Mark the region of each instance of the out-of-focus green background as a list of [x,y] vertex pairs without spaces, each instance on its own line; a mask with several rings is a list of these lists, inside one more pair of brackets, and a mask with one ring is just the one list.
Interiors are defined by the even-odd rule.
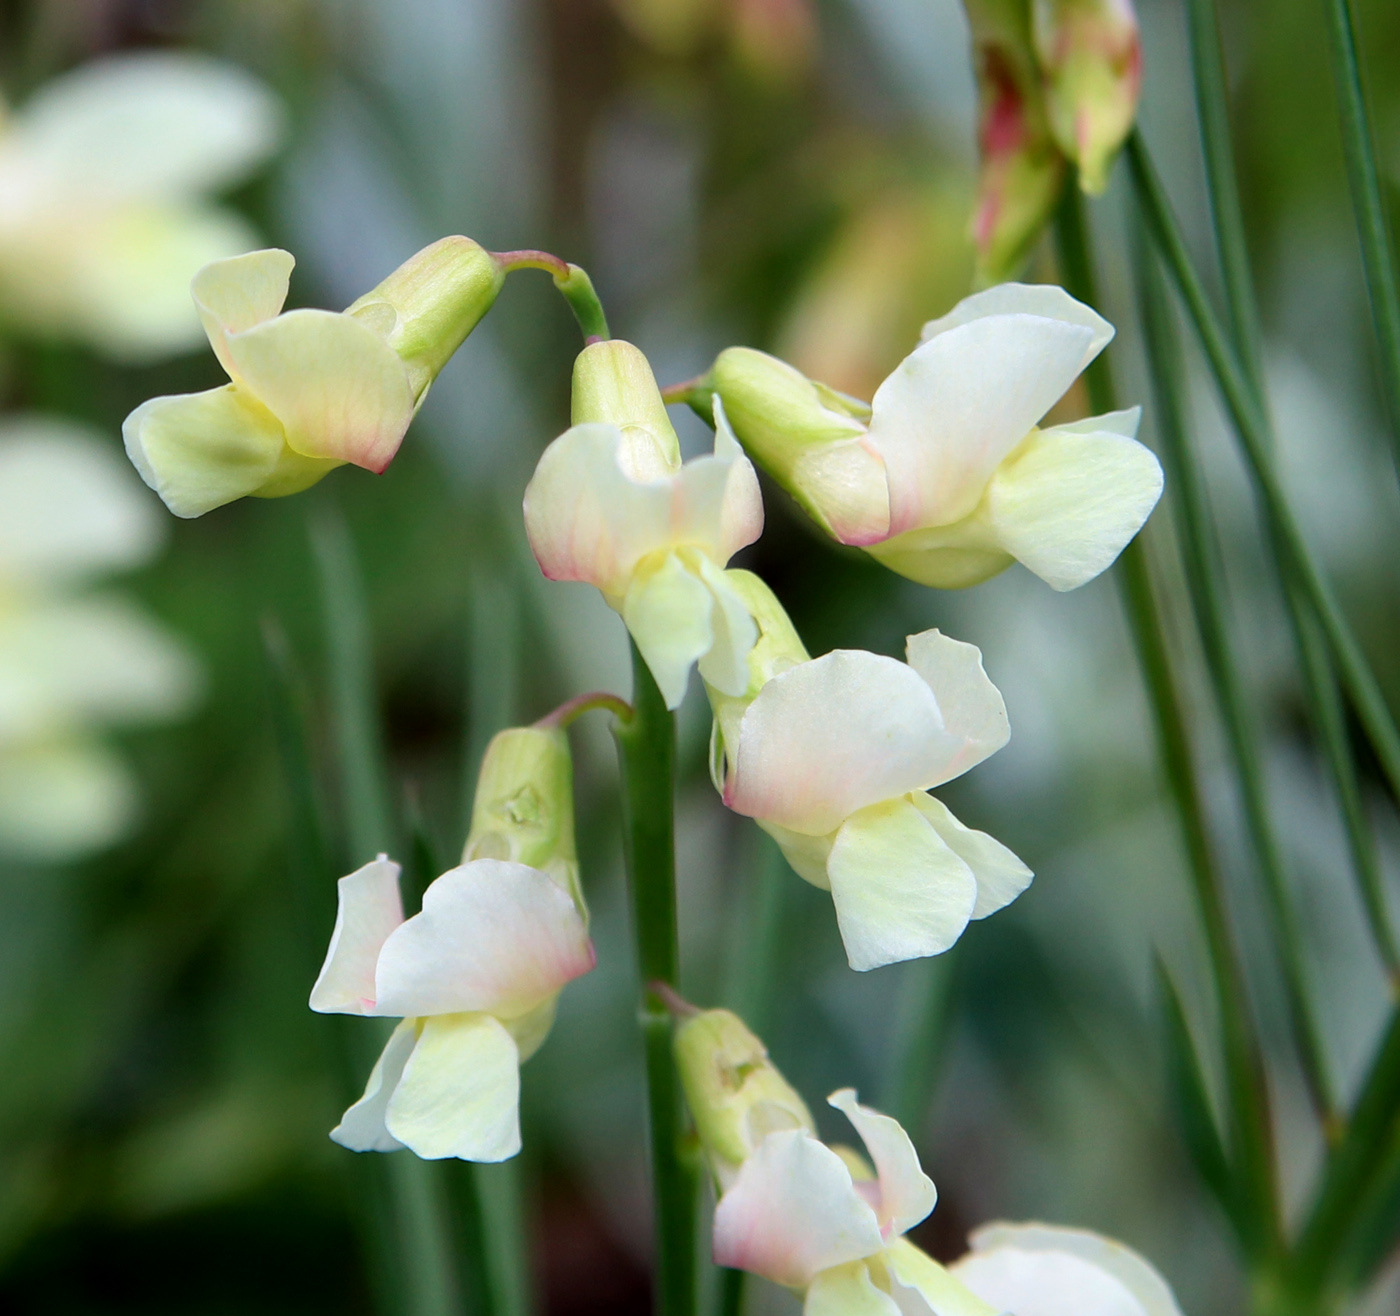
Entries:
[[[114,846],[67,864],[0,859],[0,1310],[28,1313],[345,1313],[371,1309],[355,1228],[353,1159],[325,1137],[344,1103],[327,1021],[305,1005],[329,926],[329,894],[309,927],[288,842],[289,798],[272,731],[262,623],[284,629],[318,715],[326,713],[325,656],[309,537],[319,518],[345,518],[366,573],[378,682],[398,797],[446,855],[462,844],[470,766],[490,732],[594,686],[627,692],[625,632],[589,588],[544,583],[524,547],[519,496],[539,451],[565,427],[575,328],[543,275],[519,274],[441,378],[387,475],[347,468],[296,499],[244,502],[177,524],[155,564],[120,580],[198,656],[205,696],[183,721],[113,737],[140,779],[140,821]],[[0,7],[0,79],[11,106],[82,60],[131,47],[199,49],[262,77],[286,106],[284,147],[229,203],[298,260],[290,304],[343,307],[427,241],[461,231],[498,250],[542,246],[589,268],[618,333],[643,347],[664,384],[698,373],[730,342],[773,349],[837,388],[866,396],[916,340],[918,326],[969,291],[974,100],[965,21],[953,0],[10,0]],[[1038,873],[1030,892],[939,960],[855,975],[846,967],[828,899],[776,864],[750,824],[725,814],[704,772],[709,713],[697,690],[681,712],[680,847],[684,989],[698,1003],[740,1002],[810,1102],[847,1083],[906,1117],[941,1198],[916,1239],[944,1258],[984,1219],[1036,1217],[1108,1231],[1153,1257],[1193,1316],[1237,1311],[1240,1284],[1223,1223],[1190,1171],[1166,1102],[1153,954],[1199,982],[1200,952],[1175,827],[1159,784],[1150,725],[1112,574],[1061,597],[1018,568],[967,594],[929,592],[820,539],[771,487],[765,536],[740,559],[770,580],[815,653],[837,646],[901,653],[904,634],[933,625],[979,645],[1012,717],[1011,745],[946,793],[959,816],[1009,843]],[[1400,697],[1394,483],[1389,475],[1318,3],[1226,1],[1224,12],[1241,170],[1287,482],[1391,693]],[[600,719],[575,733],[580,839],[600,967],[565,993],[555,1033],[525,1070],[523,1179],[536,1295],[548,1316],[646,1311],[648,1226],[640,1077],[611,747]],[[1325,1043],[1351,1084],[1385,1003],[1324,784],[1309,753],[1278,600],[1261,582],[1259,536],[1248,488],[1204,384],[1193,417],[1208,455],[1246,661],[1268,729],[1270,782],[1321,990]],[[143,398],[222,382],[208,350],[140,368],[16,333],[3,347],[3,404],[88,421],[118,450],[121,418]],[[1195,239],[1207,242],[1180,3],[1141,0],[1146,76],[1142,122]],[[1252,884],[1240,876],[1231,889],[1276,1046],[1279,1132],[1290,1198],[1307,1184],[1318,1148],[1286,1047]],[[1390,195],[1400,175],[1400,7],[1374,0],[1358,6]],[[1129,296],[1119,182],[1094,213],[1108,245],[1109,314]],[[745,953],[764,911],[782,921],[780,962],[761,983]],[[1133,402],[1146,395],[1130,326],[1114,350]],[[1206,777],[1223,834],[1239,832],[1224,771]],[[1400,839],[1389,822],[1381,840],[1393,889]],[[323,736],[316,745],[333,811],[336,784]],[[677,417],[690,452],[706,442],[698,422]],[[1400,1302],[1394,1281],[1371,1299],[1378,1314]],[[1030,277],[1055,277],[1047,251]]]

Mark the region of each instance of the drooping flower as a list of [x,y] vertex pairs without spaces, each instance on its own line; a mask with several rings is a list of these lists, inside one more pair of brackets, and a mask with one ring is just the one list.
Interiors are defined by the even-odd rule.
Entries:
[[546,1040],[562,986],[592,969],[595,959],[577,879],[567,742],[561,731],[522,727],[500,734],[487,751],[463,864],[440,876],[424,893],[421,912],[405,920],[399,890],[399,866],[382,855],[339,882],[339,910],[326,960],[310,996],[313,1011],[401,1018],[372,1071],[363,1097],[348,1109],[330,1137],[355,1151],[391,1151],[406,1147],[423,1158],[496,1162],[519,1152],[519,1068]]
[[717,409],[714,454],[682,464],[678,442],[646,358],[629,343],[613,340],[589,345],[577,360],[574,374],[572,428],[548,446],[523,498],[526,528],[537,561],[547,578],[593,583],[624,620],[670,709],[680,706],[690,670],[697,663],[707,683],[726,692],[742,691],[747,683],[747,658],[757,632],[741,600],[729,586],[723,568],[733,554],[759,537],[764,519],[755,472]]
[[882,383],[869,407],[812,383],[784,364],[751,349],[728,349],[717,361],[708,380],[747,451],[784,486],[833,538],[862,547],[901,575],[939,588],[958,588],[984,581],[1018,560],[1057,590],[1075,589],[1106,569],[1140,528],[1160,497],[1163,473],[1153,453],[1135,440],[1139,408],[1040,430],[1038,423],[1114,336],[1112,326],[1056,286],[1006,284],[964,299],[951,313],[925,326],[922,344]]
[[254,234],[237,215],[204,199],[245,176],[272,152],[280,135],[280,109],[263,85],[234,65],[191,53],[148,52],[113,56],[88,64],[45,85],[13,115],[0,119],[0,319],[23,331],[76,339],[122,359],[147,360],[195,346],[200,327],[187,298],[188,280],[202,265],[256,246]]
[[811,660],[769,588],[749,572],[726,573],[761,629],[750,659],[750,683],[740,697],[709,690],[716,720],[716,780],[730,809],[753,818],[777,841],[794,870],[811,884],[830,890],[851,968],[861,970],[943,952],[956,942],[969,920],[987,917],[1026,889],[1033,874],[1013,853],[986,834],[966,827],[927,790],[961,775],[1004,745],[1010,734],[1004,702],[984,672],[978,649],[931,630],[907,638],[907,663],[862,651],[838,650]]
[[1146,1260],[1127,1246],[1089,1231],[1039,1224],[996,1223],[983,1226],[970,1235],[971,1251],[948,1268],[952,1275],[995,1309],[1021,1316],[1182,1316],[1168,1284]]
[[197,666],[185,647],[128,598],[92,587],[95,578],[142,565],[155,555],[163,538],[159,518],[125,465],[100,438],[69,422],[28,415],[0,424],[0,852],[40,860],[68,859],[114,842],[128,828],[137,811],[138,790],[129,767],[101,738],[104,728],[171,719],[188,709],[200,687]]
[[210,342],[232,383],[206,392],[150,399],[128,416],[123,428],[128,455],[146,481],[177,516],[194,517],[244,496],[279,497],[302,491],[342,464],[352,463],[378,473],[386,469],[434,378],[493,303],[505,275],[500,262],[469,238],[444,237],[414,256],[342,313],[307,308],[282,313],[294,261],[289,253],[273,248],[209,264],[196,275],[190,288]]

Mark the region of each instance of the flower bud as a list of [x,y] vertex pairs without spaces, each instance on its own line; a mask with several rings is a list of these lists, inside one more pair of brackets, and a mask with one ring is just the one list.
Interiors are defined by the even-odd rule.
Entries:
[[992,285],[1012,276],[1047,223],[1060,194],[1065,164],[1050,128],[1043,86],[1032,42],[1030,0],[965,0],[974,46],[974,62],[980,102],[979,136],[981,159],[978,200],[974,220],[979,282]]
[[729,1186],[740,1167],[767,1134],[786,1129],[805,1129],[815,1135],[815,1124],[804,1102],[772,1063],[762,1042],[731,1011],[716,1009],[698,1013],[682,1022],[674,1036],[676,1062],[699,1138],[721,1188]]
[[505,278],[504,269],[495,256],[467,237],[449,235],[413,255],[373,289],[355,301],[345,312],[372,327],[408,366],[416,400],[420,400],[427,387],[494,303]]
[[641,350],[626,341],[611,339],[590,344],[576,357],[572,383],[571,424],[604,423],[620,428],[626,440],[623,458],[631,463],[633,478],[648,479],[671,473],[681,465],[680,444],[649,363]]
[[1106,187],[1108,172],[1134,121],[1141,85],[1141,52],[1138,25],[1130,0],[1035,0],[1033,14],[1035,47],[1045,81],[1049,126],[1062,152],[1077,164],[1081,186],[1088,193],[1100,193]]
[[544,871],[568,891],[582,912],[584,905],[579,880],[575,840],[572,789],[572,765],[567,736],[561,728],[521,727],[504,730],[492,739],[483,758],[474,801],[470,832],[463,851],[463,863],[479,859],[507,860]]
[[738,347],[721,352],[709,376],[708,387],[721,398],[726,415],[744,449],[835,539],[852,545],[876,542],[889,531],[889,503],[883,461],[865,442],[869,406],[808,379],[787,363],[753,349]]

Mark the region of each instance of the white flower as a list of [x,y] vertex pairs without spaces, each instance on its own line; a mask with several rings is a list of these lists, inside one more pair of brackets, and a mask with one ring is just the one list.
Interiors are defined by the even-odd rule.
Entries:
[[426,888],[420,913],[404,921],[398,883],[400,867],[382,856],[339,881],[339,910],[326,960],[312,991],[309,1005],[317,1012],[401,1017],[371,1074],[364,1096],[347,1110],[331,1138],[354,1151],[391,1151],[405,1146],[426,1159],[450,1157],[487,1162],[505,1160],[520,1151],[519,1066],[540,1047],[552,1024],[557,997],[564,984],[593,968],[594,953],[582,912],[560,882],[522,863],[480,858],[448,871]]
[[1057,287],[1005,283],[966,299],[947,315],[924,326],[923,341],[879,387],[869,408],[802,381],[791,369],[750,350],[732,349],[718,360],[711,379],[744,445],[834,538],[863,547],[884,564],[918,582],[947,589],[975,584],[1019,561],[1057,590],[1075,589],[1107,568],[1141,527],[1162,493],[1162,472],[1153,453],[1135,440],[1138,409],[1039,430],[1039,422],[1113,337],[1113,326]]
[[996,1224],[985,1225],[971,1235],[972,1251],[948,1268],[955,1277],[994,1308],[1023,1316],[1182,1316],[1167,1283],[1145,1259],[1122,1244],[1089,1231],[1038,1224]]
[[897,1121],[857,1103],[853,1089],[842,1089],[828,1099],[851,1119],[874,1163],[874,1175],[854,1152],[838,1153],[801,1128],[770,1132],[744,1163],[714,1211],[714,1260],[719,1265],[742,1269],[805,1293],[804,1316],[996,1316],[996,1308],[987,1306],[901,1235],[931,1213],[938,1194],[921,1167],[912,1143]]
[[1006,743],[1009,731],[1004,702],[985,674],[977,648],[931,630],[907,638],[907,663],[861,651],[838,650],[813,660],[787,665],[766,680],[749,702],[716,700],[716,713],[727,769],[722,789],[727,806],[758,821],[779,843],[792,866],[805,879],[831,892],[850,965],[858,971],[941,952],[955,943],[970,919],[985,917],[1010,902],[1028,886],[1032,872],[997,840],[966,827],[926,791],[966,772]]
[[125,597],[88,590],[93,576],[142,564],[154,554],[162,540],[162,524],[123,461],[99,439],[73,424],[36,417],[12,418],[0,426],[0,849],[34,858],[62,859],[111,843],[130,825],[138,794],[126,763],[99,738],[101,728],[169,718],[187,709],[198,687],[198,672],[184,648]]
[[279,135],[281,112],[262,85],[234,65],[184,52],[117,55],[86,65],[46,85],[0,126],[0,316],[24,330],[76,338],[118,357],[144,360],[196,345],[200,327],[187,298],[188,280],[203,264],[256,246],[253,233],[233,212],[209,204],[204,197],[240,179],[272,152]]
[[[718,407],[714,454],[682,464],[677,442],[657,393],[658,422],[628,425],[591,421],[575,425],[547,448],[525,493],[524,514],[531,546],[544,574],[551,579],[591,582],[621,615],[671,709],[680,706],[691,666],[697,663],[706,682],[724,692],[740,693],[748,683],[747,659],[758,632],[741,598],[729,586],[723,568],[733,554],[757,538],[764,522],[756,473],[730,432]],[[592,345],[583,356],[607,352],[646,377],[637,388],[657,392],[644,358],[628,344],[614,341]]]

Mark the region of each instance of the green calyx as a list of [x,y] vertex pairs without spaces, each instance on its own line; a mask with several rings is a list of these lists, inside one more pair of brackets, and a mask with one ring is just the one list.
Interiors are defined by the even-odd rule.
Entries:
[[666,466],[674,468],[681,464],[680,444],[653,373],[642,351],[624,340],[610,339],[588,345],[576,359],[573,373],[571,415],[572,424],[601,423],[615,425],[632,438],[640,433],[649,438]]
[[496,257],[469,238],[449,235],[414,254],[382,282],[347,308],[346,314],[362,320],[383,336],[410,369],[416,395],[421,399],[429,384],[492,306],[502,286],[506,272]]
[[512,861],[545,871],[556,878],[583,909],[583,900],[579,886],[572,792],[572,762],[566,733],[558,728],[525,727],[507,729],[497,734],[488,745],[477,783],[470,830],[463,852],[463,862],[487,858]]
[[784,1129],[804,1128],[815,1135],[815,1125],[808,1108],[770,1059],[761,1041],[730,1011],[718,1009],[699,1012],[682,1022],[676,1030],[673,1043],[677,1065],[700,1142],[722,1184],[734,1174],[766,1134]]

